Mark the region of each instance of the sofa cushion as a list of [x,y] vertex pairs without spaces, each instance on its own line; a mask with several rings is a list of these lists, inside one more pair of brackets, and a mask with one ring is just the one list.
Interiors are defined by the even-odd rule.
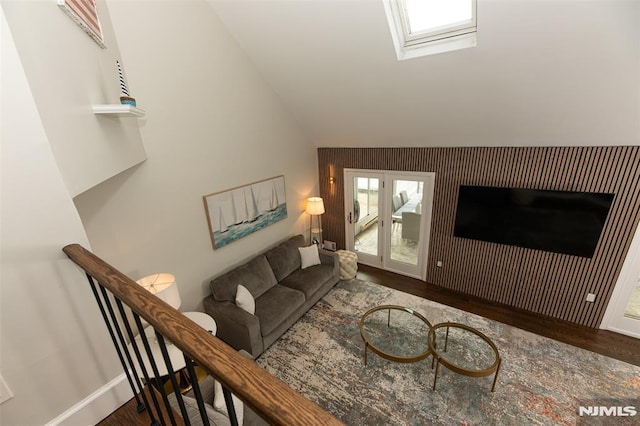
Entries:
[[318,249],[317,245],[313,244],[311,246],[305,247],[299,247],[298,249],[300,254],[301,260],[301,269],[305,269],[311,266],[317,265],[321,263],[319,256]]
[[301,235],[297,235],[264,253],[272,269],[278,282],[285,278],[294,271],[301,267],[300,253],[298,249],[300,247],[304,247],[305,245],[304,237]]
[[236,305],[247,312],[253,315],[255,312],[255,300],[251,293],[240,283],[237,287],[237,292],[235,300]]
[[258,298],[256,300],[256,306],[255,315],[259,318],[260,322],[261,334],[264,336],[271,332],[297,310],[305,301],[305,295],[300,291],[283,286],[278,284],[270,289]]
[[234,302],[235,300],[237,286],[241,284],[247,288],[255,299],[277,284],[276,278],[267,260],[264,255],[259,255],[247,263],[236,268],[218,277],[211,281],[210,286],[213,297],[217,301],[229,301]]
[[303,269],[297,270],[280,282],[281,285],[303,292],[305,295],[305,299],[309,299],[329,280],[334,276],[334,270],[333,265],[322,264]]

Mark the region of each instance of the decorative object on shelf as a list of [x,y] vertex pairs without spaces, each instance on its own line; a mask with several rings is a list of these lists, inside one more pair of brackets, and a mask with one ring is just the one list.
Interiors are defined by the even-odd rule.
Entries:
[[136,106],[136,102],[135,98],[131,97],[127,87],[126,83],[120,63],[116,61],[118,71],[120,88],[121,92],[120,96],[120,100],[122,104],[131,105],[135,107]]
[[204,205],[209,227],[213,248],[217,249],[263,228],[286,218],[287,214],[286,196],[284,176],[278,176],[272,178],[220,192],[210,194],[203,196]]
[[58,0],[58,6],[62,9],[99,45],[103,48],[106,48],[99,19],[95,0]]
[[181,300],[174,274],[164,273],[159,273],[150,275],[136,281],[141,286],[167,303],[174,308],[177,309],[181,306]]
[[126,96],[120,96],[120,100],[123,105],[130,105],[134,107],[136,106],[136,102],[135,98],[130,97]]
[[[324,203],[322,198],[318,197],[311,197],[307,199],[307,203],[305,211],[310,215],[310,233],[309,244],[321,244],[322,238],[321,215],[325,213]],[[315,215],[317,222],[317,227],[313,228],[313,219]]]

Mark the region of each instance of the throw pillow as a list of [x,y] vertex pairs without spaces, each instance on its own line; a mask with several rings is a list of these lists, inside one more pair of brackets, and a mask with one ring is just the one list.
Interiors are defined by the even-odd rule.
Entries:
[[236,300],[235,298],[236,305],[252,315],[255,313],[255,301],[251,293],[242,285],[238,285],[236,295]]
[[[213,405],[214,409],[220,413],[224,414],[227,418],[229,417],[224,396],[222,389],[221,383],[216,380],[214,386],[214,398]],[[238,425],[242,425],[243,423],[244,408],[243,403],[239,398],[232,394],[233,405],[238,423]]]
[[318,249],[317,245],[313,244],[307,247],[299,247],[298,250],[300,251],[301,261],[301,268],[304,269],[311,266],[318,265],[321,263],[319,256]]

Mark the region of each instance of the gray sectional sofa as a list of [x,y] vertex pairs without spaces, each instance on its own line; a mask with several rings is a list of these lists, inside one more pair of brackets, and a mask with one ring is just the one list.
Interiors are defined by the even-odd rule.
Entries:
[[[319,249],[320,264],[302,269],[299,248],[306,246],[303,235],[296,235],[265,252],[253,258],[246,263],[212,280],[210,286],[212,294],[205,298],[203,302],[205,311],[216,320],[217,328],[217,336],[238,350],[244,349],[256,358],[289,328],[339,281],[339,259],[336,253]],[[234,301],[239,283],[247,288],[255,300],[255,314],[251,314],[237,306]]]

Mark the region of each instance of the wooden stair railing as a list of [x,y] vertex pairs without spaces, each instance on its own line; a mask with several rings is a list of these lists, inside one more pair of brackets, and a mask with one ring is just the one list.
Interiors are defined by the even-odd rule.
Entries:
[[[110,291],[115,298],[125,304],[137,315],[145,320],[163,337],[169,340],[189,358],[221,382],[224,388],[228,389],[270,424],[281,425],[338,425],[343,424],[327,412],[264,370],[251,360],[244,357],[231,347],[196,324],[163,301],[139,286],[132,280],[78,244],[71,244],[63,248],[64,253],[75,263],[85,271],[93,287],[93,279],[102,287]],[[230,398],[225,398],[229,406]]]

